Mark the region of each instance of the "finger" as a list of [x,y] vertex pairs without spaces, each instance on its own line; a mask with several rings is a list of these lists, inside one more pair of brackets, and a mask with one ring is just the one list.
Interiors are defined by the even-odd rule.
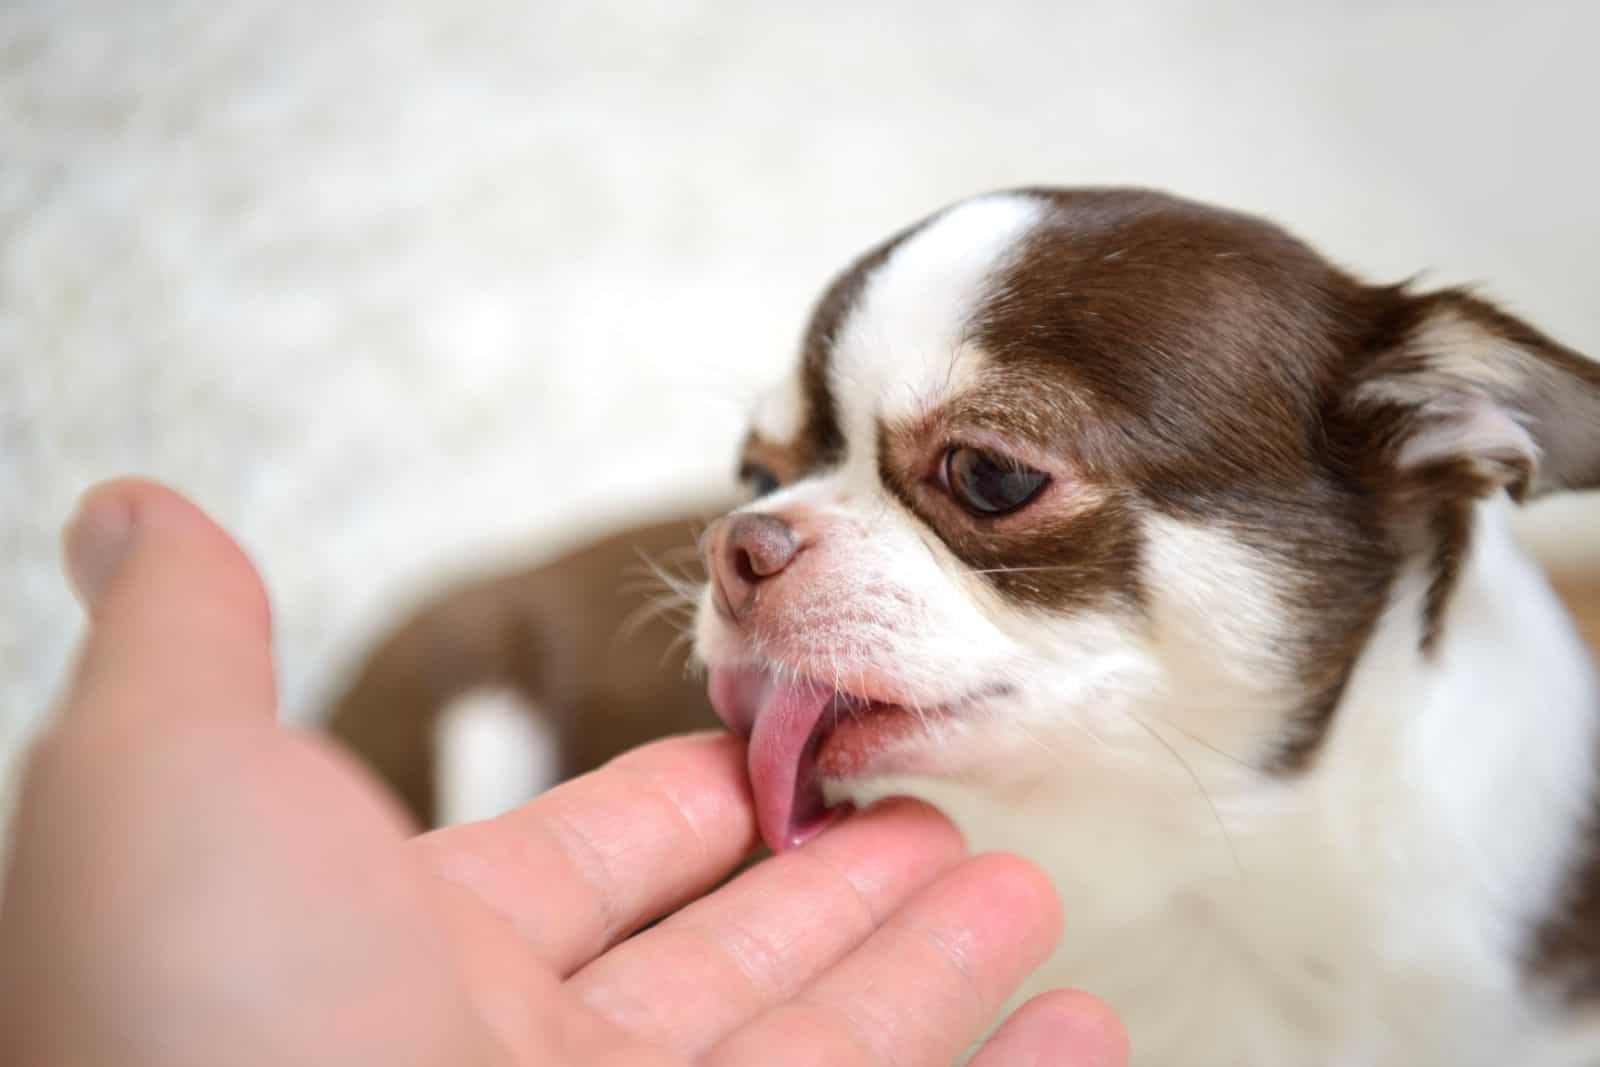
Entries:
[[969,1062],[969,1067],[1128,1067],[1130,1051],[1125,1031],[1111,1009],[1098,999],[1081,992],[1058,990],[1036,996],[1012,1014]]
[[921,892],[862,945],[800,994],[739,1030],[714,1049],[707,1062],[720,1065],[760,1063],[771,1067],[821,1063],[849,1067],[883,1064],[948,1063],[966,1049],[1024,977],[1051,952],[1060,930],[1059,904],[1047,879],[1038,869],[1015,857],[993,854],[972,859]]
[[275,708],[267,598],[255,570],[233,540],[193,505],[169,489],[145,481],[126,479],[101,485],[87,493],[64,536],[67,569],[89,613],[90,627],[63,715],[65,721],[92,715],[97,733],[120,725],[144,728],[189,717],[215,722],[231,718],[254,721],[270,718]]
[[416,839],[438,875],[469,890],[506,917],[541,959],[565,977],[647,922],[705,892],[730,873],[756,846],[756,828],[746,780],[743,744],[727,734],[672,739],[646,746],[494,820],[448,828]]
[[955,827],[929,807],[909,801],[895,801],[856,815],[797,851],[784,853],[741,875],[735,882],[600,957],[573,977],[572,987],[585,1002],[642,1040],[666,1045],[694,1059],[738,1026],[793,995],[858,944],[913,893],[959,861],[965,849]]

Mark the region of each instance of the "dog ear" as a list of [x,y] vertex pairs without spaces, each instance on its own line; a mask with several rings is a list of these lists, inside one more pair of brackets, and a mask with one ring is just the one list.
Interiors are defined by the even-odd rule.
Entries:
[[1600,488],[1600,366],[1485,301],[1458,289],[1414,296],[1401,289],[1377,290],[1390,310],[1381,340],[1371,346],[1349,394],[1367,427],[1375,427],[1384,465],[1407,494],[1477,498],[1504,488],[1519,501],[1549,492]]

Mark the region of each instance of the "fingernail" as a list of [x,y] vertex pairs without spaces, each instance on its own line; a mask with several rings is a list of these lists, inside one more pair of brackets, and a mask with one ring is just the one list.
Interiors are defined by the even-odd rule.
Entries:
[[135,526],[133,508],[122,495],[90,491],[81,501],[77,513],[68,523],[63,534],[65,569],[70,585],[85,610],[91,610],[127,556],[134,539]]

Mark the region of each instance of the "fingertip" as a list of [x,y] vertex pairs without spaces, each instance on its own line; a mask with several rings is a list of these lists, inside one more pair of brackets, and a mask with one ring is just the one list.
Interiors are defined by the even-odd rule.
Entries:
[[972,863],[978,866],[988,894],[1019,918],[1026,917],[1039,926],[1033,944],[1041,962],[1053,950],[1062,933],[1064,921],[1060,896],[1052,880],[1039,866],[1020,856],[1004,852],[988,852],[975,857]]
[[83,493],[74,512],[65,525],[62,536],[64,569],[78,596],[91,613],[131,576],[128,564],[147,548],[182,539],[181,553],[190,569],[204,568],[206,578],[234,611],[271,631],[270,603],[256,568],[234,539],[193,502],[169,486],[141,477],[125,476],[98,483]]
[[971,1067],[1112,1067],[1128,1067],[1131,1051],[1125,1028],[1107,1003],[1085,992],[1074,990],[1054,990],[1032,997],[1005,1021],[971,1061]]
[[91,624],[61,712],[68,721],[92,709],[98,722],[125,715],[147,723],[184,716],[274,713],[276,702],[271,656],[271,614],[266,590],[254,566],[233,539],[197,507],[171,488],[141,478],[119,478],[88,489],[63,532],[64,568],[87,611]]
[[1124,1067],[1130,1062],[1131,1048],[1127,1033],[1118,1016],[1105,1001],[1081,990],[1062,989],[1049,991],[1032,998],[1024,1008],[1031,1007],[1047,1020],[1047,1025],[1063,1037],[1068,1045],[1079,1049],[1076,1063],[1082,1067]]
[[108,581],[112,578],[131,548],[135,532],[133,494],[122,484],[113,481],[92,487],[80,496],[73,514],[64,526],[61,537],[63,566],[69,585],[85,611],[91,611]]

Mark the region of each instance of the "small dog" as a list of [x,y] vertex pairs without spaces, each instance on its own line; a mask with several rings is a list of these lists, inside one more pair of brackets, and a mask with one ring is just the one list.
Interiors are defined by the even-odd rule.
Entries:
[[914,225],[860,258],[820,298],[793,379],[759,405],[743,454],[743,477],[758,498],[717,521],[702,540],[708,571],[694,636],[719,716],[749,739],[749,770],[764,838],[776,850],[804,843],[842,808],[894,793],[923,797],[953,816],[975,848],[1016,850],[1050,871],[1063,897],[1069,932],[1030,987],[1077,985],[1105,997],[1127,1024],[1140,1065],[1575,1065],[1600,1063],[1600,681],[1567,613],[1508,528],[1513,503],[1549,492],[1600,486],[1600,367],[1470,293],[1362,284],[1262,220],[1141,190],[1038,190],[980,196]]

